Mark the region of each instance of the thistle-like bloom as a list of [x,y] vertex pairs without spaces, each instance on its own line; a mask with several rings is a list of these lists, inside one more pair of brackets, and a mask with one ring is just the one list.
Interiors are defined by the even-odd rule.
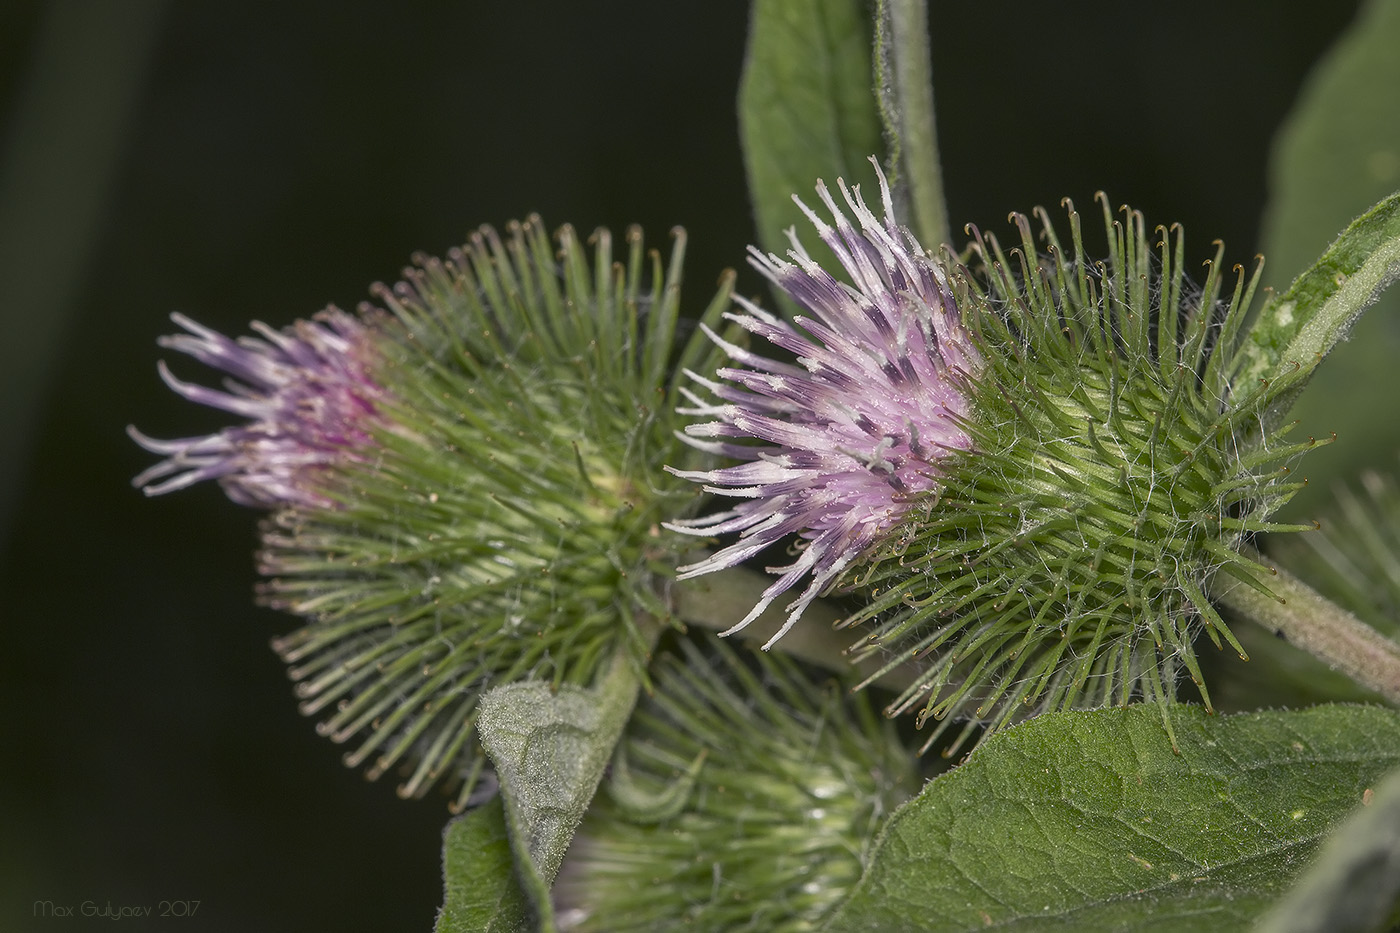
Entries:
[[167,457],[132,480],[149,495],[161,495],[211,478],[218,481],[231,499],[240,504],[270,508],[290,505],[332,507],[323,485],[328,468],[366,458],[374,445],[370,432],[385,393],[371,372],[378,358],[366,323],[333,307],[312,319],[278,331],[256,321],[251,326],[262,338],[245,337],[235,341],[176,313],[171,319],[189,333],[160,338],[160,345],[186,354],[230,376],[223,391],[179,380],[162,361],[158,372],[170,388],[188,400],[235,414],[249,420],[210,435],[157,441],[129,426],[128,434],[145,449]]
[[[262,527],[261,601],[301,617],[301,625],[272,644],[289,668],[304,713],[320,717],[319,732],[352,747],[344,761],[375,776],[398,772],[405,798],[451,784],[459,807],[477,799],[486,764],[474,731],[480,696],[497,685],[529,678],[586,686],[618,659],[642,667],[670,612],[661,595],[684,539],[659,534],[662,517],[689,514],[700,501],[692,485],[663,471],[666,463],[701,468],[706,458],[677,440],[680,376],[670,364],[713,369],[721,352],[699,333],[677,347],[684,234],[677,229],[669,263],[632,229],[615,263],[612,236],[598,230],[591,250],[566,226],[554,244],[536,217],[502,235],[484,227],[444,260],[420,256],[394,287],[379,286],[357,317],[330,311],[317,321],[237,343],[177,318],[192,334],[165,341],[236,378],[224,393],[165,378],[179,394],[252,419],[211,437],[165,442],[136,439],[169,458],[139,478],[157,492],[219,477],[236,499],[275,508]],[[728,277],[703,319],[715,323],[728,303]]]
[[787,366],[723,342],[721,348],[743,367],[719,370],[719,381],[700,380],[718,400],[688,409],[716,420],[688,429],[709,449],[747,462],[721,469],[679,473],[746,502],[721,515],[676,524],[695,533],[741,532],[740,540],[685,571],[692,575],[731,566],[793,532],[806,547],[739,627],[808,572],[813,581],[794,605],[783,631],[821,590],[841,589],[866,601],[845,623],[873,622],[874,632],[852,652],[855,660],[883,659],[872,680],[916,663],[922,670],[886,710],[891,716],[922,704],[918,722],[937,721],[930,744],[955,720],[966,723],[947,755],[968,739],[1038,711],[1126,703],[1137,697],[1166,704],[1187,675],[1210,706],[1194,647],[1199,634],[1246,655],[1207,595],[1215,575],[1230,574],[1267,592],[1271,570],[1249,557],[1248,538],[1261,532],[1305,529],[1266,520],[1303,484],[1291,478],[1289,463],[1317,442],[1284,443],[1274,415],[1308,372],[1301,366],[1268,382],[1241,378],[1250,363],[1243,328],[1258,278],[1241,275],[1229,300],[1223,300],[1220,247],[1202,291],[1183,279],[1184,239],[1178,227],[1150,242],[1143,216],[1125,208],[1122,222],[1103,204],[1110,254],[1104,263],[1085,258],[1078,215],[1070,204],[1071,249],[1063,250],[1044,211],[1039,238],[1026,217],[1015,214],[1020,246],[1005,252],[994,237],[975,233],[968,269],[947,252],[928,257],[891,219],[887,193],[883,225],[852,194],[846,197],[862,228],[857,232],[819,187],[837,220],[834,229],[807,212],[854,284],[840,285],[794,244],[794,264],[757,256],[758,267],[811,314],[788,325],[751,307],[733,320],[799,359]]
[[[861,229],[856,229],[820,181],[817,190],[836,223],[830,226],[795,197],[854,284],[840,282],[811,258],[792,230],[791,262],[751,248],[751,263],[807,311],[790,324],[738,298],[746,313],[726,315],[740,327],[797,356],[797,365],[772,360],[710,335],[739,367],[718,370],[728,385],[691,373],[720,403],[686,392],[693,405],[681,412],[715,419],[685,428],[694,446],[748,462],[709,471],[674,471],[718,494],[746,500],[730,510],[668,526],[700,537],[740,531],[740,540],[698,563],[682,568],[682,579],[736,565],[792,534],[803,537],[802,551],[747,615],[724,634],[742,630],[777,597],[810,578],[769,647],[795,624],[811,601],[874,546],[886,541],[917,503],[939,496],[945,457],[973,446],[962,422],[968,413],[967,378],[980,367],[944,274],[909,231],[895,223],[888,185],[878,166],[884,219],[877,218],[859,195],[838,184]],[[728,439],[759,439],[763,445],[735,443]]]

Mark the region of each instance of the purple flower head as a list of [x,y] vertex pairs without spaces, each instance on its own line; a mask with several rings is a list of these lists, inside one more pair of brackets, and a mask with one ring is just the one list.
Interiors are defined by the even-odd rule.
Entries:
[[712,403],[687,390],[692,406],[680,412],[716,419],[686,427],[687,439],[693,446],[747,462],[709,471],[671,471],[705,485],[707,491],[744,500],[731,510],[669,525],[674,530],[701,536],[739,532],[739,540],[700,562],[679,568],[683,579],[734,566],[795,532],[805,540],[796,562],[770,570],[780,574],[747,616],[723,634],[744,629],[777,597],[810,578],[779,632],[763,647],[768,648],[795,624],[809,604],[873,547],[887,540],[916,504],[940,493],[941,461],[952,452],[969,450],[973,443],[959,422],[968,412],[966,380],[982,362],[965,329],[943,270],[894,218],[890,191],[877,163],[884,217],[877,219],[859,194],[838,180],[841,193],[861,228],[855,228],[820,180],[816,190],[833,217],[834,228],[794,197],[844,268],[851,284],[843,283],[813,261],[791,229],[791,262],[750,247],[750,263],[807,311],[790,324],[737,297],[746,314],[725,315],[747,331],[797,356],[797,365],[768,359],[708,333],[737,366],[718,370],[722,383],[686,373],[719,400]]
[[178,380],[161,361],[159,375],[177,393],[193,402],[218,408],[246,418],[248,422],[205,436],[164,441],[152,439],[130,426],[127,433],[145,449],[167,457],[132,480],[149,495],[158,495],[216,478],[232,500],[241,504],[270,508],[286,505],[333,506],[311,475],[336,464],[363,459],[372,441],[370,429],[385,393],[370,374],[377,355],[364,322],[334,307],[278,332],[257,321],[250,326],[262,337],[229,338],[176,313],[171,319],[189,333],[160,338],[160,345],[186,354],[229,375],[222,391]]

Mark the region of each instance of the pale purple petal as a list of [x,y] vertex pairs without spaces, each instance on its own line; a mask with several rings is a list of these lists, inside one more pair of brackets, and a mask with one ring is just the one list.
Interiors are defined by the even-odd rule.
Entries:
[[[816,191],[834,220],[830,224],[798,200],[820,237],[837,255],[848,281],[840,281],[812,261],[793,231],[789,260],[751,248],[751,264],[795,300],[805,312],[790,323],[737,298],[741,312],[726,316],[751,334],[796,356],[795,367],[709,335],[735,365],[716,372],[721,382],[688,374],[715,402],[688,390],[686,413],[713,420],[687,426],[682,437],[693,446],[746,462],[706,471],[671,471],[715,493],[744,500],[728,511],[667,526],[690,535],[740,534],[737,541],[680,570],[683,579],[736,566],[796,532],[804,542],[795,562],[769,571],[780,574],[749,613],[724,634],[740,631],[783,594],[807,581],[770,646],[796,623],[808,605],[873,548],[888,540],[917,503],[941,492],[942,462],[950,453],[972,450],[972,440],[962,426],[969,410],[967,385],[982,363],[961,321],[943,270],[894,219],[889,189],[877,164],[884,218],[877,218],[855,191],[837,183],[855,226],[822,183]],[[748,439],[749,444],[708,441],[700,438]]]
[[128,433],[141,447],[166,458],[140,474],[133,482],[149,495],[160,495],[208,479],[217,479],[233,501],[269,509],[288,504],[331,507],[315,474],[335,465],[366,458],[385,393],[370,373],[378,357],[364,321],[336,309],[331,309],[279,332],[257,321],[251,326],[262,338],[245,337],[235,341],[176,313],[171,319],[188,333],[160,338],[160,345],[187,355],[229,376],[221,390],[179,380],[162,361],[158,367],[162,380],[183,398],[240,416],[247,421],[210,435],[170,440],[156,440],[129,426]]

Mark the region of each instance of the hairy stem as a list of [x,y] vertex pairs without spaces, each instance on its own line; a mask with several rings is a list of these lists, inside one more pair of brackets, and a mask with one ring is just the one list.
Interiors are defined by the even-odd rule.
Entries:
[[1377,632],[1351,613],[1329,601],[1300,580],[1280,568],[1269,582],[1272,596],[1232,578],[1217,577],[1211,589],[1211,596],[1230,609],[1271,631],[1394,704],[1400,704],[1400,645]]
[[916,235],[928,247],[950,242],[947,210],[941,180],[941,167],[938,152],[930,51],[927,0],[880,0],[877,13],[876,66],[880,108],[890,146],[896,188],[908,197],[908,212]]

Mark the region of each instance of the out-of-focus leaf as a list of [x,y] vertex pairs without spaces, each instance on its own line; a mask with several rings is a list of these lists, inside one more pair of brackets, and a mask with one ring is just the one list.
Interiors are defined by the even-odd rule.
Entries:
[[1040,930],[1237,930],[1247,928],[1279,897],[1324,835],[1362,800],[1364,792],[1400,762],[1400,713],[1370,706],[1325,706],[1303,711],[1211,717],[1198,707],[1176,706],[1170,711],[1181,754],[1174,754],[1155,704],[1119,709],[1047,714],[989,739],[960,767],[936,779],[891,818],[855,891],[825,929],[829,931],[916,929],[934,931],[997,929]]
[[33,433],[69,329],[68,318],[86,281],[107,215],[113,179],[121,172],[123,152],[137,122],[143,84],[160,47],[161,23],[169,0],[132,0],[126,3],[93,5],[77,2],[53,2],[31,6],[41,13],[33,50],[24,56],[28,72],[13,100],[7,100],[5,145],[0,155],[0,282],[5,282],[4,341],[0,343],[0,431],[6,439],[5,457],[0,458],[0,537],[7,533],[24,481]]
[[[1262,244],[1267,259],[1266,278],[1280,292],[1321,253],[1337,230],[1400,186],[1400,26],[1400,5],[1388,0],[1371,0],[1325,58],[1315,66],[1292,112],[1278,134],[1270,167],[1270,202],[1264,218]],[[1357,404],[1357,400],[1400,398],[1400,368],[1393,364],[1400,352],[1400,294],[1391,291],[1357,326],[1352,336],[1320,370],[1292,412],[1301,422],[1299,433],[1323,437],[1336,431],[1340,442],[1309,455],[1305,469],[1313,483],[1296,498],[1289,510],[1299,515],[1318,507],[1335,479],[1355,475],[1362,467],[1388,465],[1400,445],[1400,419],[1378,416],[1383,406]]]
[[1363,804],[1331,837],[1316,860],[1292,891],[1271,910],[1257,929],[1259,933],[1308,933],[1325,930],[1329,933],[1360,933],[1393,928],[1400,912],[1400,772],[1394,772],[1368,795],[1363,795]]
[[435,926],[435,933],[518,933],[529,929],[529,906],[513,874],[513,857],[502,802],[497,798],[453,820],[446,828],[443,841],[444,902]]
[[596,690],[565,685],[555,689],[548,682],[528,681],[503,685],[483,695],[478,728],[482,744],[496,768],[519,879],[541,932],[555,929],[549,888],[616,746],[636,699],[640,684],[636,669],[620,656]]
[[[795,194],[810,202],[816,179],[823,178],[834,190],[837,177],[874,191],[875,174],[867,158],[883,152],[880,119],[873,85],[871,24],[866,17],[866,5],[858,0],[754,0],[747,53],[739,94],[740,131],[760,247],[783,256],[789,247],[785,229],[808,224],[791,198]],[[809,251],[825,265],[824,247],[810,237]]]

